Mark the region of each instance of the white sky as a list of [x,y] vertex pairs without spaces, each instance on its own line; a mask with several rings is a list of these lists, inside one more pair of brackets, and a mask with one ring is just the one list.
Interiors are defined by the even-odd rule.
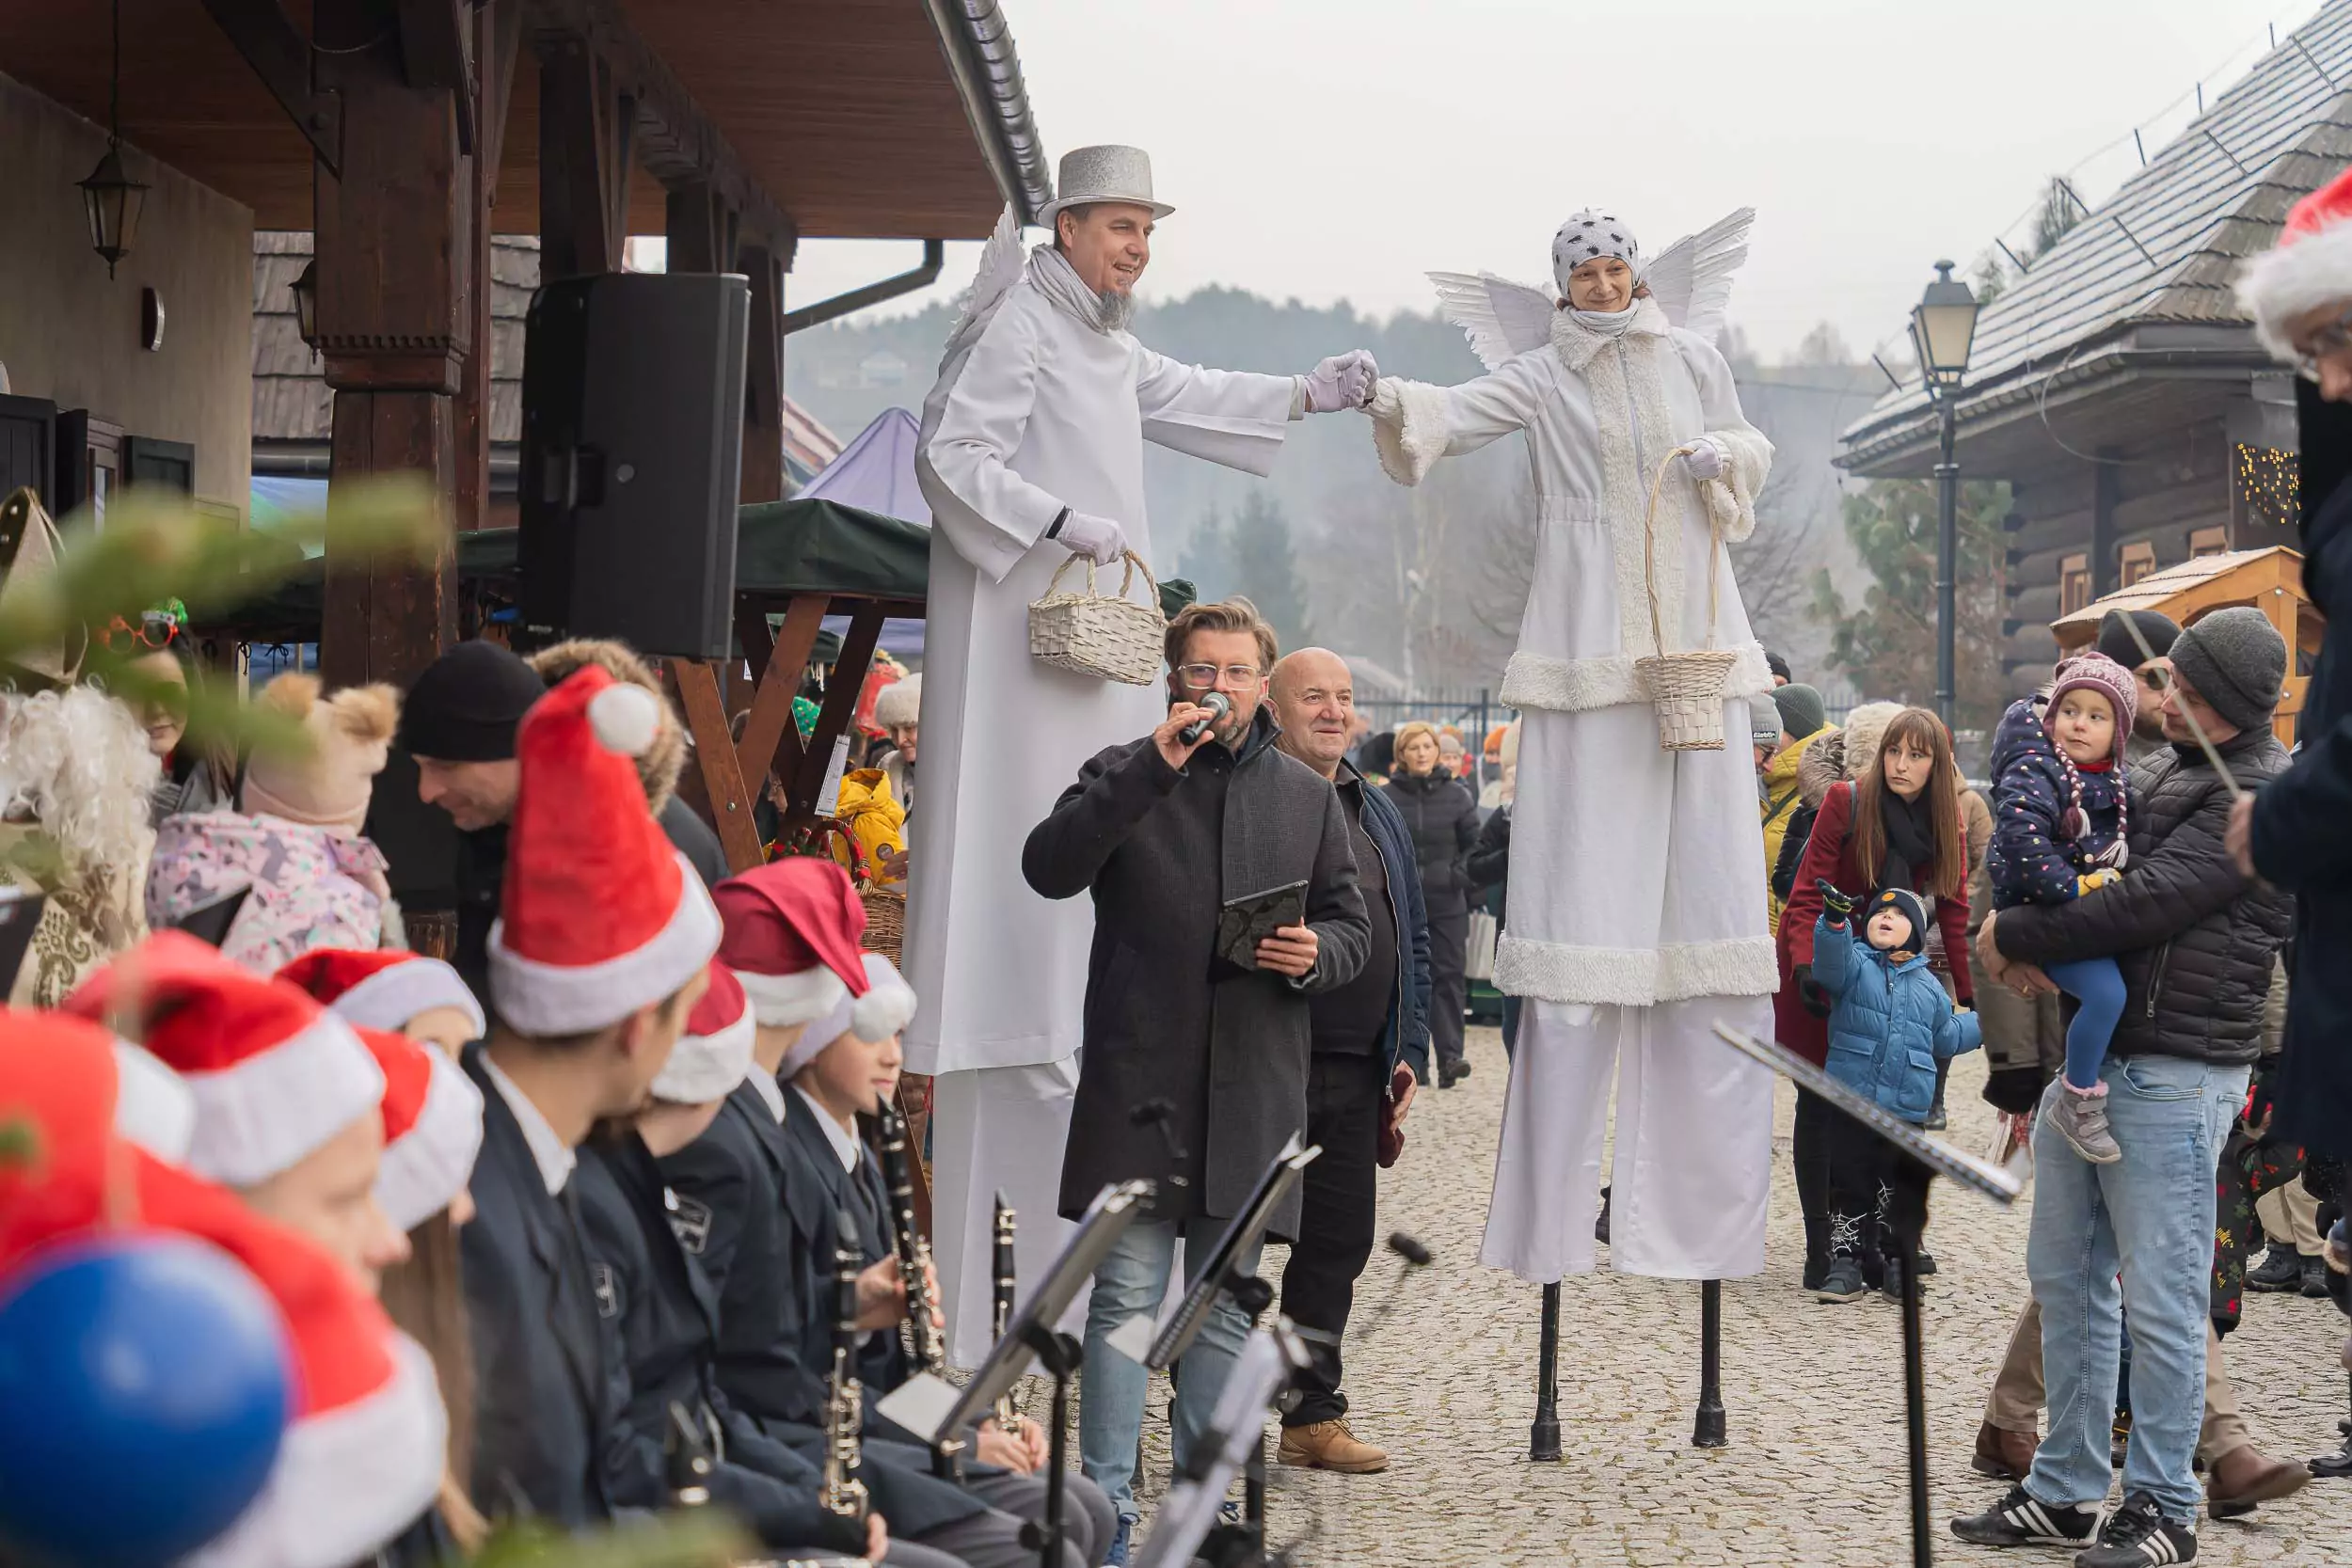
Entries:
[[[2195,84],[2233,80],[2264,46],[2266,23],[2284,35],[2316,9],[2313,0],[1667,0],[1616,8],[1558,0],[1004,0],[1048,151],[1101,141],[1135,142],[1152,151],[1159,197],[1180,210],[1161,226],[1143,293],[1167,299],[1215,282],[1320,304],[1344,298],[1375,314],[1430,304],[1423,271],[1488,269],[1534,283],[1546,276],[1550,234],[1579,206],[1608,206],[1653,250],[1743,203],[1760,210],[1752,255],[1733,292],[1731,313],[1767,357],[1785,352],[1825,317],[1859,350],[1899,329],[1939,256],[1967,261],[2028,209],[2048,175],[2079,167],[2083,194],[2095,203],[2137,165],[2129,133],[2145,125],[2151,153],[2192,114]],[[914,263],[913,243],[803,242],[788,293],[800,305]],[[938,289],[887,309],[909,309],[969,282],[977,246],[956,245]]]

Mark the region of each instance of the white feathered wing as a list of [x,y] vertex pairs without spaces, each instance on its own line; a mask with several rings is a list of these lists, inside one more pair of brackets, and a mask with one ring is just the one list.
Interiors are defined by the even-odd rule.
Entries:
[[983,249],[973,281],[959,298],[959,314],[947,340],[943,359],[951,358],[973,331],[992,318],[995,307],[1021,277],[1026,261],[1021,235],[1021,225],[1015,209],[1009,203]]
[[1465,332],[1474,352],[1491,372],[1512,358],[1549,342],[1554,301],[1547,292],[1485,273],[1475,275],[1435,272],[1426,275],[1437,287],[1441,315]]
[[1687,329],[1712,343],[1724,326],[1732,276],[1747,258],[1747,242],[1755,218],[1755,209],[1742,207],[1697,233],[1674,242],[1651,264],[1642,278],[1672,325]]

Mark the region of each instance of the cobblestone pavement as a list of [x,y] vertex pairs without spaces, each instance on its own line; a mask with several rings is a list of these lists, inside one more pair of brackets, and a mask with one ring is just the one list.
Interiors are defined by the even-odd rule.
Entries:
[[[1562,1464],[1534,1465],[1525,1458],[1538,1332],[1538,1290],[1477,1263],[1507,1069],[1497,1031],[1471,1031],[1473,1077],[1448,1093],[1424,1092],[1410,1116],[1408,1152],[1383,1182],[1380,1227],[1415,1234],[1437,1254],[1374,1338],[1348,1342],[1347,1381],[1357,1434],[1391,1451],[1386,1473],[1354,1478],[1272,1466],[1271,1539],[1278,1546],[1308,1535],[1293,1560],[1303,1568],[1497,1564],[1890,1564],[1909,1561],[1899,1312],[1883,1299],[1831,1307],[1799,1292],[1802,1236],[1786,1154],[1792,1102],[1784,1085],[1767,1272],[1724,1287],[1724,1390],[1731,1446],[1706,1451],[1689,1446],[1697,1379],[1698,1290],[1695,1284],[1598,1274],[1567,1280],[1563,1299]],[[1982,1400],[2022,1300],[2027,1196],[2010,1212],[1939,1184],[1927,1243],[1941,1263],[1925,1299],[1935,1547],[1939,1562],[2065,1562],[2058,1553],[1994,1553],[1952,1540],[1945,1520],[1989,1504],[2002,1488],[1967,1468]],[[2328,1302],[2253,1295],[2228,1354],[2245,1412],[2266,1450],[2296,1459],[2336,1449],[2347,1386],[2336,1354],[2345,1325]],[[2293,1499],[2265,1506],[2247,1524],[2201,1522],[2201,1564],[2352,1564],[2352,1485],[2316,1481]],[[1991,1135],[1991,1113],[1979,1098],[1983,1057],[1975,1053],[1957,1064],[1949,1092],[1955,1143],[1980,1149]],[[1167,1481],[1166,1383],[1157,1383],[1147,1425],[1147,1510]],[[1403,1265],[1383,1250],[1359,1286],[1358,1322],[1380,1300]],[[1279,1250],[1263,1269],[1279,1279]]]

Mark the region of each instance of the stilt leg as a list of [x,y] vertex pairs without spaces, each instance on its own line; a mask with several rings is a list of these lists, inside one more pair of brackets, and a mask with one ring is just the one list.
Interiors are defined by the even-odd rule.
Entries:
[[1531,1428],[1530,1459],[1536,1462],[1558,1462],[1562,1456],[1560,1430],[1557,1415],[1557,1364],[1559,1342],[1560,1285],[1555,1281],[1542,1286],[1537,1404],[1535,1417]]
[[1702,1354],[1701,1385],[1692,1443],[1698,1448],[1719,1448],[1727,1446],[1726,1418],[1720,1392],[1720,1341],[1721,1324],[1720,1280],[1709,1279],[1702,1282]]

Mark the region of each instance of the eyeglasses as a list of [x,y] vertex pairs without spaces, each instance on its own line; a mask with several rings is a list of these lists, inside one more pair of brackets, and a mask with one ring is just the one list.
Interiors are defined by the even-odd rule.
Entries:
[[2297,373],[2306,380],[2315,383],[2321,379],[2320,362],[2352,348],[2352,309],[2312,333],[2306,343],[2296,345],[2295,361]]
[[1176,671],[1181,680],[1190,689],[1205,690],[1221,684],[1245,688],[1261,680],[1264,673],[1255,665],[1233,664],[1221,667],[1204,663],[1180,665]]
[[2161,666],[2151,666],[2142,668],[2136,672],[2137,682],[2151,690],[2160,692],[2166,689],[2169,683],[2169,671]]
[[118,648],[134,645],[151,650],[160,650],[170,646],[180,633],[182,623],[179,617],[165,610],[151,610],[142,613],[138,625],[135,627],[119,616],[115,617],[102,634],[102,639],[109,647]]

